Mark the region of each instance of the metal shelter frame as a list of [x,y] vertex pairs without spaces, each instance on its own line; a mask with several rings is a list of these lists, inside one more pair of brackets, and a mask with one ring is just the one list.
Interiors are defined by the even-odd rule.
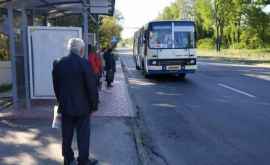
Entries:
[[[79,14],[83,16],[83,38],[85,43],[88,43],[88,36],[89,22],[88,18],[95,19],[91,14],[102,15],[107,15],[112,16],[114,12],[115,0],[0,0],[0,9],[6,10],[8,18],[7,21],[8,26],[9,46],[9,51],[11,55],[12,77],[12,83],[13,85],[12,92],[14,108],[16,111],[19,107],[18,102],[18,97],[16,65],[16,46],[14,27],[13,22],[14,16],[14,12],[18,12],[21,13],[21,32],[24,63],[24,71],[25,99],[26,107],[29,111],[31,108],[30,90],[29,77],[28,56],[27,41],[27,35],[28,17],[29,15],[33,17],[33,12],[30,11],[35,11],[35,15],[45,16],[46,20],[64,16],[68,15]],[[86,45],[85,52],[87,56],[88,49],[87,44]]]

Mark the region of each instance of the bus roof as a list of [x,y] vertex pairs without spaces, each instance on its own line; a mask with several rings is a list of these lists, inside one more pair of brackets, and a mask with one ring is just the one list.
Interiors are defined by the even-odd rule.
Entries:
[[182,25],[195,25],[195,22],[194,21],[182,20],[177,21],[175,20],[165,20],[163,21],[152,21],[147,24],[148,25],[158,23],[156,24],[161,23],[172,23],[170,22],[178,23]]
[[162,23],[160,24],[165,23],[170,23],[172,22],[177,23],[184,26],[195,26],[195,22],[194,21],[186,20],[161,20],[159,21],[151,21],[149,22],[137,31],[139,34],[139,32],[144,30],[147,29],[148,29],[149,25],[153,24],[157,24]]
[[177,22],[190,23],[194,23],[194,21],[186,20],[153,20],[155,21],[151,21],[148,23],[152,23],[165,22]]

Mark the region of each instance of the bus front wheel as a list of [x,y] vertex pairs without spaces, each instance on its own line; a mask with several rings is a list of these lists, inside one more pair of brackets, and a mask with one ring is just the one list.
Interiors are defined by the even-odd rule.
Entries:
[[185,73],[182,73],[177,76],[181,79],[185,79],[186,75]]

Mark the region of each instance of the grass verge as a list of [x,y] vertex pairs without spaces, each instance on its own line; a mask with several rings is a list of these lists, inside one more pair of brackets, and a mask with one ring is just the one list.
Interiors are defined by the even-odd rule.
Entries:
[[214,50],[205,50],[199,49],[198,52],[199,58],[203,59],[207,59],[221,61],[229,62],[233,63],[237,63],[253,65],[264,66],[269,66],[270,68],[270,48],[268,49],[249,50],[243,49],[225,49],[218,53]]

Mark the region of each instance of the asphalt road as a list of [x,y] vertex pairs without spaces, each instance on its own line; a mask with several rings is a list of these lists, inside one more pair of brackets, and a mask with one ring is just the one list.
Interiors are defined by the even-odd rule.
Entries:
[[134,103],[143,116],[145,124],[149,131],[148,133],[153,139],[158,148],[156,152],[165,159],[163,164],[176,165],[270,165],[270,69],[228,64],[216,63],[212,61],[199,61],[199,69],[197,73],[188,75],[185,81],[172,76],[161,76],[149,79],[145,79],[140,72],[136,70],[130,51],[126,50],[119,50],[120,57],[127,70],[126,74],[129,84],[129,91],[133,98]]

